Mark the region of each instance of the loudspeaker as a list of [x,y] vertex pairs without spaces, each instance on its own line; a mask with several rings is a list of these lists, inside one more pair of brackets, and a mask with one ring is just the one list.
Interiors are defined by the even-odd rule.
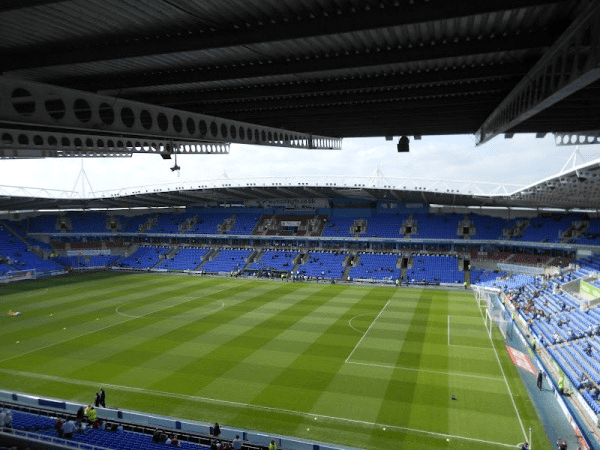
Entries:
[[402,136],[399,140],[398,144],[397,145],[397,151],[400,152],[409,152],[409,138],[406,136]]

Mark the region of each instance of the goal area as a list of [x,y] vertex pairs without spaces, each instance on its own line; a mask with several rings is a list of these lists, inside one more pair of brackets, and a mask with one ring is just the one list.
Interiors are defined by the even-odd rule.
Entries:
[[502,304],[499,291],[476,288],[475,294],[478,306],[483,315],[486,329],[491,339],[492,336],[493,328],[494,324],[500,331],[505,339],[512,336],[512,321],[508,313]]

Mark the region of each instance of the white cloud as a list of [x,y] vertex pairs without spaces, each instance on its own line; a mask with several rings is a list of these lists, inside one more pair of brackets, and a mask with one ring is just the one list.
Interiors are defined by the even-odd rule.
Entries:
[[[396,148],[397,140],[387,141],[383,138],[344,139],[342,150],[307,150],[287,148],[232,145],[230,155],[179,155],[177,162],[181,168],[180,177],[169,169],[174,165],[174,160],[163,160],[157,155],[135,155],[131,158],[120,158],[17,160],[0,160],[2,185],[73,190],[82,191],[82,164],[89,183],[84,183],[85,192],[106,190],[171,183],[215,180],[225,173],[232,180],[240,178],[305,176],[309,175],[371,177],[378,168],[386,178],[404,177],[449,180],[480,181],[526,185],[558,173],[573,152],[574,147],[556,147],[552,136],[537,140],[534,135],[517,135],[512,139],[497,138],[477,148],[473,136],[425,136],[420,140],[410,140],[410,153],[397,153]],[[581,146],[581,153],[589,160],[597,158],[600,146]]]

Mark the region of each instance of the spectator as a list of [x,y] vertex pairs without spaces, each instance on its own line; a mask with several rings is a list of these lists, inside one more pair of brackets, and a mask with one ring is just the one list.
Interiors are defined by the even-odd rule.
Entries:
[[277,450],[277,445],[275,441],[275,439],[272,439],[270,443],[268,448],[270,449],[268,450]]
[[180,442],[177,435],[175,435],[171,441],[171,445],[175,446],[179,446],[180,444]]
[[69,420],[63,424],[62,427],[63,434],[64,438],[68,438],[69,439],[73,437],[73,433],[75,430],[75,423],[73,420]]
[[213,436],[215,437],[219,437],[220,433],[221,435],[221,430],[219,425],[218,422],[214,424],[213,431]]
[[62,437],[64,432],[63,428],[62,427],[64,423],[62,419],[62,418],[59,417],[55,423],[54,427],[57,432],[59,437]]
[[154,443],[158,443],[160,441],[161,431],[157,428],[153,434],[152,439],[152,440]]
[[238,434],[232,442],[232,445],[234,450],[241,450],[242,442]]
[[102,389],[101,387],[100,392],[99,404],[104,408],[106,407],[105,402],[105,392],[103,388]]
[[92,424],[94,424],[97,420],[97,410],[92,406],[91,406],[89,411],[88,412],[88,422]]
[[81,422],[82,424],[85,420],[85,412],[83,406],[80,406],[80,407],[77,412],[76,418],[77,420],[78,426],[81,426]]
[[6,412],[4,420],[4,428],[7,429],[11,429],[12,427],[12,414],[11,410],[6,410]]

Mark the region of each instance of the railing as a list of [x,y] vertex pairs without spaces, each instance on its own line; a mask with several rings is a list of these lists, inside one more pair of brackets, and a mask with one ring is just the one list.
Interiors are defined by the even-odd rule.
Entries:
[[[65,439],[53,436],[50,436],[22,430],[14,429],[10,432],[0,431],[0,442],[9,445],[18,444],[30,446],[37,444],[42,448],[65,449],[100,450],[112,450],[110,448]],[[52,448],[47,446],[51,444]]]

